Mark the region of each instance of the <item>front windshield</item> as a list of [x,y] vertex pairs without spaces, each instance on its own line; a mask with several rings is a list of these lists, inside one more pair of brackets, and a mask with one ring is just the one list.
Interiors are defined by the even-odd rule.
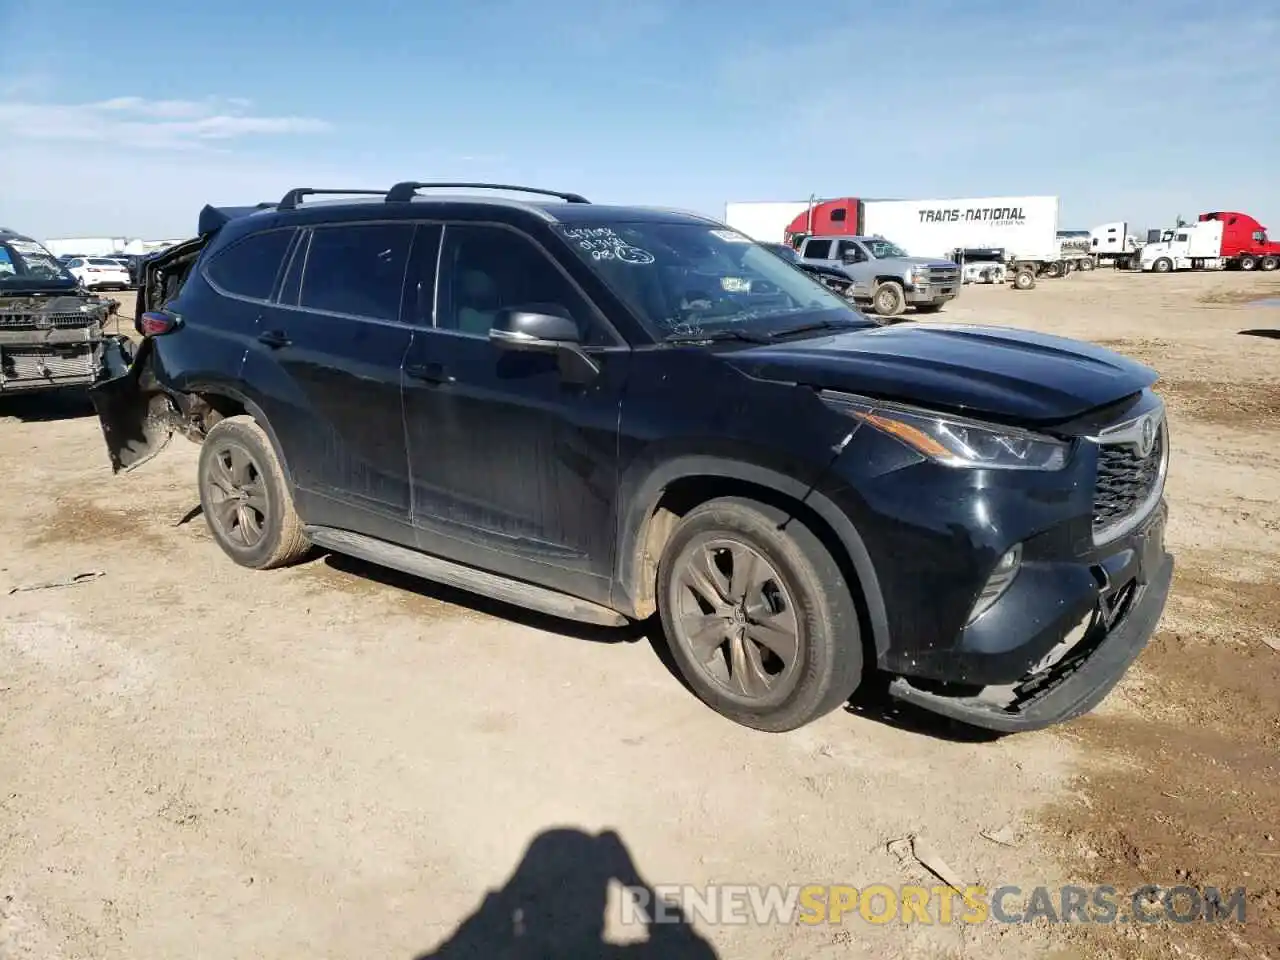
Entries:
[[767,336],[802,326],[831,324],[872,325],[848,303],[764,246],[734,230],[709,224],[656,220],[562,225],[558,228],[573,250],[632,308],[659,339],[738,334]]
[[19,286],[25,283],[53,284],[59,286],[73,286],[77,283],[61,263],[44,247],[34,241],[23,239],[8,239],[0,243],[0,285]]
[[910,256],[907,252],[900,247],[886,240],[880,239],[868,239],[863,242],[874,259],[881,259],[896,258]]

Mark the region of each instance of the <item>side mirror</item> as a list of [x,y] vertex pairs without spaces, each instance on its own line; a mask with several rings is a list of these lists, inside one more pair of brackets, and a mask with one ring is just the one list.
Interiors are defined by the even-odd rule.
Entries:
[[488,333],[489,341],[500,349],[518,352],[549,353],[556,355],[561,376],[568,382],[584,384],[595,378],[601,371],[599,363],[582,349],[578,326],[575,321],[560,313],[546,312],[555,308],[528,307],[503,310]]
[[577,324],[566,316],[525,309],[505,310],[500,314],[495,325],[489,332],[489,341],[506,349],[537,352],[555,352],[567,345],[580,343]]

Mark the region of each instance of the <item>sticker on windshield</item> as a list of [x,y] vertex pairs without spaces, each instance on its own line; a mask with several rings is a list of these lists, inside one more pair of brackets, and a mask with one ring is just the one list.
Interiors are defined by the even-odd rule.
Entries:
[[576,227],[565,230],[565,236],[576,243],[583,250],[590,254],[594,261],[614,261],[634,265],[644,265],[653,264],[656,259],[653,254],[648,251],[629,244],[611,228]]
[[744,278],[726,276],[721,278],[720,284],[724,291],[730,293],[749,293],[751,289],[751,281]]
[[710,231],[711,235],[726,242],[751,244],[753,242],[749,237],[731,230],[725,230],[718,229]]
[[47,258],[53,257],[43,246],[38,243],[28,240],[12,239],[7,242],[11,248],[24,255],[35,255]]

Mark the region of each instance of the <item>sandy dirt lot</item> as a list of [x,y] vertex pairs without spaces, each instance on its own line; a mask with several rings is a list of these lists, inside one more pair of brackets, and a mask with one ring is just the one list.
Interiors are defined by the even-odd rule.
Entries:
[[[234,566],[207,537],[194,486],[196,447],[181,440],[135,474],[112,477],[92,410],[73,400],[0,401],[0,457],[6,481],[0,536],[0,958],[388,958],[535,956],[509,944],[547,946],[546,955],[759,958],[1280,957],[1280,354],[1280,309],[1246,302],[1280,290],[1272,275],[1130,276],[1106,270],[1043,283],[1033,291],[970,287],[944,319],[1018,325],[1094,340],[1155,365],[1170,406],[1176,447],[1169,488],[1176,591],[1159,633],[1130,676],[1095,714],[1057,730],[991,741],[867,702],[782,737],[741,730],[703,707],[673,678],[649,633],[577,628],[325,555],[288,570],[257,574]],[[853,915],[837,926],[709,924],[641,929],[622,923],[616,884],[936,884],[892,842],[913,834],[926,840],[964,882],[995,888],[1097,883],[1128,891],[1146,883],[1248,889],[1245,924],[873,924]],[[98,570],[103,576],[74,586],[9,593],[10,588]],[[632,945],[609,953],[600,940]]]

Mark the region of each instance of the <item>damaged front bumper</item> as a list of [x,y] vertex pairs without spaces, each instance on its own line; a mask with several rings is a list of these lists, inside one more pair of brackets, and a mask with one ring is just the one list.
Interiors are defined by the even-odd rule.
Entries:
[[897,699],[971,726],[1006,733],[1043,729],[1081,716],[1093,710],[1113,689],[1146,646],[1164,611],[1173,578],[1174,558],[1163,545],[1167,510],[1163,502],[1143,527],[1128,538],[1129,548],[1116,555],[1116,569],[1105,571],[1106,586],[1099,591],[1094,608],[1081,636],[1057,662],[1020,679],[1002,696],[953,696],[927,690],[901,675],[893,680],[888,691]]
[[102,378],[106,345],[119,338],[104,332],[104,323],[115,305],[73,296],[43,300],[14,298],[0,304],[0,395],[89,386]]

